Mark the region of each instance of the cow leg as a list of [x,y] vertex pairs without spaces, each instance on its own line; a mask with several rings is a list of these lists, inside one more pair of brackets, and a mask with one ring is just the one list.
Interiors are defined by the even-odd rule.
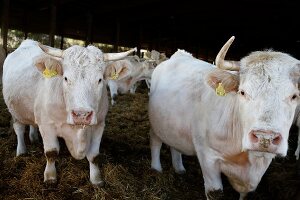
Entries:
[[222,199],[223,195],[223,187],[221,178],[221,174],[218,163],[217,164],[216,160],[212,159],[212,155],[208,152],[203,152],[203,150],[199,149],[196,148],[197,156],[200,163],[201,168],[204,180],[205,189],[205,193],[207,197],[207,199]]
[[25,125],[15,120],[14,119],[13,127],[15,132],[17,136],[17,149],[16,156],[20,156],[21,154],[25,154],[26,152],[26,147],[24,139],[25,127]]
[[240,195],[239,200],[243,200],[246,199],[247,193],[240,193]]
[[38,140],[38,128],[31,125],[30,126],[29,136],[31,143],[36,143]]
[[[145,81],[148,89],[150,90],[151,84],[151,79],[146,79]],[[148,95],[150,95],[150,92],[148,92]]]
[[299,159],[300,147],[300,128],[297,129],[299,129],[298,134],[298,144],[297,148],[295,152],[296,159],[298,160]]
[[145,81],[148,89],[150,89],[151,85],[151,80],[150,79],[146,79]]
[[91,142],[89,150],[87,153],[87,158],[89,162],[90,170],[90,180],[93,185],[100,186],[100,187],[104,185],[104,181],[102,181],[99,166],[99,154],[100,144],[104,128],[104,124],[96,131],[95,131],[91,138]]
[[[59,142],[57,137],[55,133],[51,128],[47,129],[44,127],[40,126],[39,128],[43,141],[44,146],[44,150],[47,162],[44,173],[44,182],[49,183],[54,183],[58,180],[57,179],[55,164],[55,160],[57,159],[59,152]],[[45,131],[46,129],[47,131],[47,132]]]
[[115,103],[115,97],[117,96],[118,92],[117,93],[118,87],[116,81],[109,80],[108,82],[109,90],[110,88],[111,103],[113,106]]
[[149,136],[150,134],[150,139],[151,157],[151,168],[156,170],[157,171],[162,172],[162,169],[160,159],[160,150],[162,145],[162,141],[155,135],[151,129],[150,128]]
[[172,163],[176,173],[181,174],[185,173],[186,170],[185,169],[182,162],[182,156],[180,152],[179,152],[175,149],[171,147],[170,147],[172,159]]
[[54,150],[50,151],[45,151],[45,154],[47,161],[46,167],[44,173],[44,182],[49,183],[56,183],[57,179],[55,164],[55,160],[56,160],[58,156],[58,152],[57,150]]
[[137,88],[137,83],[135,83],[130,89],[130,93],[133,94],[135,94],[135,92]]

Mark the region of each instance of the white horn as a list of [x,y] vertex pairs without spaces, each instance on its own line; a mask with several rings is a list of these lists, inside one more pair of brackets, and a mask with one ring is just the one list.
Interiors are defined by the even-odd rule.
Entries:
[[57,57],[61,57],[62,58],[63,56],[63,52],[65,51],[55,48],[51,47],[44,45],[43,45],[39,43],[40,44],[38,44],[41,49],[46,53],[53,56]]
[[127,56],[132,53],[137,51],[137,48],[136,47],[132,49],[125,52],[115,53],[104,53],[104,61],[109,61],[118,60],[123,58]]
[[239,71],[240,67],[240,63],[239,61],[235,61],[225,60],[224,59],[228,50],[235,38],[233,35],[224,45],[219,52],[215,60],[215,63],[217,67],[221,69],[235,71]]

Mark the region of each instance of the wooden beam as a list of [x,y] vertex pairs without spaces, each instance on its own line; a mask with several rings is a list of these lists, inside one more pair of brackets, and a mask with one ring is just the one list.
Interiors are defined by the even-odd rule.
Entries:
[[121,20],[117,19],[116,24],[116,35],[114,48],[114,52],[118,52],[119,43],[120,37],[120,21]]
[[88,25],[87,29],[87,33],[86,37],[85,46],[87,46],[92,43],[92,30],[93,20],[93,16],[91,12],[88,12],[87,17],[87,25]]
[[61,35],[60,48],[61,49],[63,49],[64,39],[64,35]]
[[136,55],[140,57],[141,55],[141,50],[140,52],[141,48],[141,44],[143,39],[143,28],[141,24],[140,23],[139,28],[138,35],[139,33],[138,37],[137,44],[136,43],[137,49]]
[[49,41],[49,45],[52,47],[54,47],[54,39],[56,31],[56,27],[57,11],[57,0],[52,0],[51,3],[50,10],[51,8],[50,24]]
[[29,7],[28,9],[27,3],[24,7],[24,10],[22,22],[23,23],[22,25],[23,29],[22,27],[24,34],[24,39],[27,39],[28,37],[28,13]]
[[2,18],[2,23],[1,32],[2,44],[4,49],[7,55],[7,38],[8,32],[9,16],[10,4],[10,0],[3,0],[4,5],[3,3]]

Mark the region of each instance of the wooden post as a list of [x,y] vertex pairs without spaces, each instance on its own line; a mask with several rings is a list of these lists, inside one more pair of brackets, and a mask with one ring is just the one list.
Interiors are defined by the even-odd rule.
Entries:
[[3,0],[4,5],[3,3],[2,18],[2,23],[1,32],[2,44],[4,49],[7,55],[7,39],[8,31],[9,17],[10,1],[11,0]]
[[136,55],[140,57],[141,55],[141,45],[143,38],[143,29],[141,23],[139,26],[139,37],[137,38],[140,38],[136,41],[138,41],[137,46],[137,50]]
[[54,47],[54,39],[56,30],[56,26],[57,4],[57,0],[52,0],[51,3],[51,11],[50,24],[49,41],[49,45],[52,47]]
[[60,48],[61,49],[63,49],[64,40],[64,36],[62,35],[61,35]]
[[24,37],[25,41],[28,37],[28,9],[29,9],[27,5],[25,5],[24,8],[23,23],[23,27]]
[[88,24],[87,30],[87,34],[85,44],[85,46],[87,46],[92,43],[92,30],[93,20],[93,16],[91,12],[90,11],[87,15],[87,26]]
[[120,37],[120,22],[119,17],[116,22],[116,35],[114,48],[114,52],[118,52],[119,43]]

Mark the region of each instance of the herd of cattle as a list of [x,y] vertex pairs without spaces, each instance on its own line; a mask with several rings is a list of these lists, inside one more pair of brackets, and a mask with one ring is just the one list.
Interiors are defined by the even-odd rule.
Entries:
[[[160,151],[163,142],[170,146],[173,167],[177,173],[185,172],[181,154],[196,155],[201,167],[207,199],[212,199],[223,190],[221,173],[225,174],[234,189],[240,193],[240,199],[244,199],[248,193],[255,190],[274,157],[287,155],[289,131],[292,124],[300,126],[300,113],[298,84],[300,75],[300,61],[284,53],[272,51],[259,51],[253,52],[239,61],[226,61],[225,56],[234,39],[232,36],[222,48],[216,58],[216,65],[194,58],[191,54],[180,49],[169,58],[159,52],[153,51],[144,58],[129,56],[135,49],[120,53],[105,53],[93,46],[83,47],[75,45],[64,50],[49,47],[32,40],[24,40],[19,47],[6,57],[0,48],[0,63],[4,60],[2,77],[3,97],[13,119],[13,127],[17,137],[17,156],[26,152],[24,138],[25,126],[30,125],[30,142],[38,140],[38,128],[42,138],[47,162],[44,174],[44,181],[50,183],[57,182],[55,161],[60,149],[58,137],[63,138],[70,153],[76,159],[86,158],[89,162],[91,183],[99,186],[103,185],[97,160],[109,104],[106,86],[109,87],[112,106],[115,102],[115,96],[119,93],[134,92],[138,82],[144,79],[150,88],[149,99],[149,106],[151,162],[151,168],[161,172]],[[299,160],[300,142],[300,133],[295,157]]]

